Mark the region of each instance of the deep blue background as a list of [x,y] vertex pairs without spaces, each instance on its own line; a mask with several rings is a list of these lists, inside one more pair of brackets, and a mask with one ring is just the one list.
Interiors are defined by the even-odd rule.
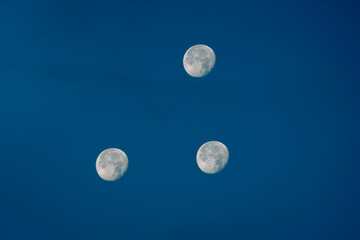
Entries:
[[[356,1],[148,1],[2,1],[0,5],[0,147],[1,152],[0,197],[0,239],[292,239],[360,239],[360,4]],[[126,175],[117,182],[107,182],[100,179],[95,170],[95,162],[100,151],[114,146],[125,151],[130,159]],[[230,161],[220,174],[208,175],[200,171],[195,162],[196,151],[205,141],[217,140],[226,144],[230,152]],[[217,61],[214,70],[203,79],[192,78],[183,70],[182,59],[187,48],[200,43],[208,45],[216,52]]]

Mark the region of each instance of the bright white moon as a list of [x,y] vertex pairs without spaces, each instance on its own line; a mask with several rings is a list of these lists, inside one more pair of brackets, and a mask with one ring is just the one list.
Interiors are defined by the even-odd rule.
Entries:
[[122,150],[115,148],[109,148],[100,153],[100,154],[97,159],[96,164],[96,168],[97,172],[102,179],[109,181],[114,181],[122,177],[126,171],[128,167],[128,160],[127,156]]
[[183,60],[183,64],[185,69],[188,74],[194,77],[203,77],[209,73],[210,73],[213,68],[215,64],[215,60],[216,60],[214,51],[209,47],[205,45],[199,44],[200,45],[195,45],[188,49],[184,56]]
[[210,174],[212,174],[220,172],[226,165],[228,161],[229,157],[229,152],[226,146],[220,142],[216,141],[211,141],[202,145],[199,149],[197,153],[197,163],[200,169],[204,172]]

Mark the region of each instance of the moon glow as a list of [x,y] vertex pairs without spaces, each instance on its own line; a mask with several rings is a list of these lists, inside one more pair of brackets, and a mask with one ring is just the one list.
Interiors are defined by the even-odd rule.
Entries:
[[215,60],[216,60],[214,51],[209,47],[205,45],[199,44],[200,45],[195,45],[188,49],[185,54],[183,60],[183,64],[185,69],[188,74],[194,77],[203,77],[209,73],[210,73],[213,68],[215,64]]
[[96,164],[96,168],[97,172],[101,178],[107,181],[114,181],[122,177],[125,173],[128,167],[128,160],[127,156],[122,150],[115,148],[109,148],[100,153],[100,154],[97,159]]
[[211,141],[202,145],[198,150],[196,160],[197,158],[197,163],[200,169],[204,172],[210,174],[218,173],[219,172],[225,167],[228,162],[229,156],[229,152],[226,146],[220,142],[216,141]]

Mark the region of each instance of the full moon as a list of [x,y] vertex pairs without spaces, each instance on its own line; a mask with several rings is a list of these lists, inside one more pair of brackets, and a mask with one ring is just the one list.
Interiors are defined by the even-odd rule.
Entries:
[[128,160],[127,156],[122,150],[115,148],[109,148],[100,153],[100,154],[97,159],[96,164],[96,168],[97,172],[101,178],[107,181],[113,181],[117,180],[122,177],[125,173],[128,167]]
[[210,174],[212,174],[220,172],[226,165],[228,161],[229,157],[229,152],[226,146],[220,142],[216,141],[211,141],[202,145],[198,150],[196,160],[197,158],[197,163],[200,169],[204,172]]
[[214,51],[209,47],[205,45],[199,44],[200,45],[195,45],[188,49],[185,54],[183,60],[183,64],[185,69],[187,73],[193,77],[203,77],[209,73],[210,73],[213,68],[215,64],[215,60],[216,60]]

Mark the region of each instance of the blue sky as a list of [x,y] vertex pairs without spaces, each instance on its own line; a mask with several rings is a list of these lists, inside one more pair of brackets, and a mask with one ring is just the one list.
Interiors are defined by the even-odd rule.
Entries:
[[[1,193],[0,239],[278,239],[360,239],[360,149],[360,45],[360,5],[354,1],[225,1],[126,1],[0,1],[0,149],[2,153]],[[95,162],[99,153],[110,146],[120,148],[129,156],[129,167],[124,177],[115,182],[104,182],[96,173]],[[217,175],[208,175],[200,171],[196,164],[196,152],[203,143],[211,140],[221,141],[228,147],[230,154],[229,164]],[[217,60],[213,71],[204,78],[192,78],[183,70],[182,59],[185,51],[194,44],[206,44],[214,50]]]

